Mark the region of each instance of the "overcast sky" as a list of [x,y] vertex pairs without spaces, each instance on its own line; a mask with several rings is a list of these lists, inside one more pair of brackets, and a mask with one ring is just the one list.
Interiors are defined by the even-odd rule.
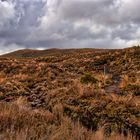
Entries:
[[127,47],[138,44],[140,41],[140,15],[139,11],[140,7],[140,0],[0,0],[0,54],[19,49],[28,48],[40,49],[49,48],[84,48],[82,47],[91,48],[122,48]]

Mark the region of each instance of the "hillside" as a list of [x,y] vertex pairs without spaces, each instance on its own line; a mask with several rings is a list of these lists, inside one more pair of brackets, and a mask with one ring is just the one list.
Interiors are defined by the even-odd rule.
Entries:
[[40,51],[34,50],[21,50],[4,55],[0,57],[0,110],[2,110],[0,113],[0,139],[7,139],[11,136],[15,139],[19,140],[19,137],[28,136],[25,138],[39,140],[37,139],[58,140],[95,140],[93,139],[103,140],[105,137],[109,140],[131,140],[140,139],[140,47],[133,47],[131,48],[116,50],[90,49],[52,49]]
[[26,49],[20,50],[13,52],[8,53],[0,56],[0,57],[7,58],[33,58],[47,56],[57,56],[62,54],[62,55],[66,54],[64,55],[74,54],[72,55],[76,54],[75,55],[78,53],[81,53],[90,52],[88,51],[93,52],[105,52],[109,50],[105,49],[107,50],[101,49],[57,49],[53,48],[55,49],[38,50]]
[[37,50],[25,49],[24,49],[22,50],[20,50],[13,52],[2,55],[0,57],[4,57],[7,58],[5,57],[14,58],[26,58],[27,56],[27,58],[35,56],[41,51]]

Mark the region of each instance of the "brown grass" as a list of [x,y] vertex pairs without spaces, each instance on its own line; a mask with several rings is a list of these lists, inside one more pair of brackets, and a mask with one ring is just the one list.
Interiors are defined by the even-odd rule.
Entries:
[[[30,53],[21,59],[14,59],[10,58],[4,59],[0,58],[0,140],[132,140],[131,134],[136,138],[140,137],[140,91],[139,55],[140,48],[130,48],[132,49],[120,50],[96,50],[92,49],[72,50],[50,50],[45,57],[41,52],[42,57],[26,59],[26,58]],[[90,73],[98,82],[92,82],[93,78],[91,78],[91,83],[81,83],[81,79],[86,73]],[[104,77],[103,71],[104,65],[107,65],[109,72],[108,76]],[[117,75],[120,79],[117,83],[113,80]],[[34,53],[30,54],[36,57]],[[127,135],[127,138],[121,135]],[[105,137],[105,135],[109,135],[109,137]],[[105,131],[107,127],[107,134]]]
[[[63,108],[61,104],[56,105],[53,109],[53,113],[52,113],[48,111],[36,110],[32,110],[23,104],[27,102],[23,99],[19,99],[18,101],[10,104],[4,103],[0,103],[0,111],[1,109],[0,116],[0,140],[33,140],[31,139],[38,140],[104,140],[105,138],[105,137],[101,128],[95,133],[90,130],[88,130],[82,126],[81,125],[80,123],[74,123],[68,118],[64,116],[63,115]],[[127,138],[117,134],[113,134],[109,137],[111,138],[106,138],[107,140],[133,140],[130,136]]]

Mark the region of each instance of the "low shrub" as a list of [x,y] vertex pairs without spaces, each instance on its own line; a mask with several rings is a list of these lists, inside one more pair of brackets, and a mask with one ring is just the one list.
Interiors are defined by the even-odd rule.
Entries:
[[92,75],[88,73],[86,74],[82,77],[81,76],[80,82],[83,84],[90,84],[88,83],[92,84],[96,84],[97,83],[97,79],[92,76]]

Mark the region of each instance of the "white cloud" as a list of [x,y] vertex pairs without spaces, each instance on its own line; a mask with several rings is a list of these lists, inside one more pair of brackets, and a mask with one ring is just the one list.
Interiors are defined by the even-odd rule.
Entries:
[[3,54],[11,52],[17,50],[26,48],[23,46],[19,46],[16,44],[8,44],[10,45],[7,44],[6,46],[5,42],[0,42],[0,55]]
[[7,22],[8,24],[12,18],[13,20],[15,16],[15,12],[14,5],[12,2],[2,1],[4,2],[0,1],[0,28],[4,27],[2,26],[7,26]]

